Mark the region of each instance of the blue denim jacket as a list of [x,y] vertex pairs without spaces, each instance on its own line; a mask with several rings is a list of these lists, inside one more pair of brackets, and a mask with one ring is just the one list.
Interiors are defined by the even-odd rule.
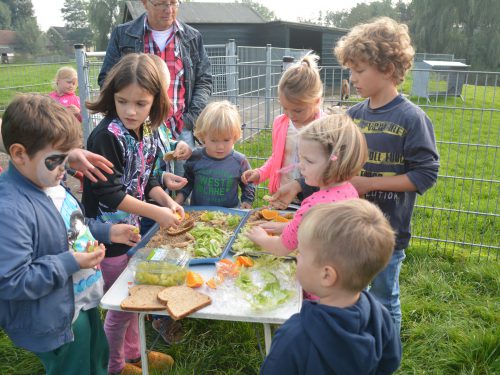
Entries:
[[[201,35],[197,30],[184,23],[177,21],[180,25],[181,55],[185,71],[185,84],[186,92],[185,97],[186,109],[183,115],[184,126],[189,130],[193,130],[197,117],[206,105],[212,89],[212,76],[210,72],[210,63],[204,47]],[[134,20],[117,26],[113,31],[106,51],[106,55],[98,77],[98,82],[101,87],[108,72],[119,60],[124,55],[128,53],[134,53],[144,52],[144,21],[146,14],[146,13]]]

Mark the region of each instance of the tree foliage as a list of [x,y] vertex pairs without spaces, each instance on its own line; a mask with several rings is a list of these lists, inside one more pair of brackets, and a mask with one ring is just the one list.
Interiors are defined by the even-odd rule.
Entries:
[[5,3],[1,2],[0,3],[0,29],[10,29],[12,25],[11,20],[12,22],[12,14],[10,8]]
[[272,21],[277,19],[277,18],[274,12],[265,6],[253,0],[241,0],[241,3],[249,6],[254,10],[266,21]]
[[65,24],[68,30],[68,38],[71,43],[82,43],[88,46],[92,44],[93,37],[89,22],[89,0],[65,0],[63,8],[61,10]]
[[113,27],[120,21],[125,1],[123,0],[89,0],[89,19],[91,27],[94,32],[94,41],[97,50],[105,50],[108,43],[109,37]]
[[17,38],[20,48],[22,52],[30,54],[35,55],[40,52],[43,48],[43,42],[42,35],[38,26],[35,18],[28,18],[17,24],[17,28],[16,26]]
[[26,20],[34,18],[34,13],[33,6],[31,0],[3,0],[2,2],[8,6],[11,12],[12,27],[17,30],[18,26],[26,22]]

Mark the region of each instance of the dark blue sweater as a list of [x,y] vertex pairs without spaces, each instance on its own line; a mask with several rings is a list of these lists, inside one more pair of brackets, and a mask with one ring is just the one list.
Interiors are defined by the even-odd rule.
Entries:
[[272,343],[271,349],[261,368],[261,374],[273,375],[278,374],[310,374],[319,375],[323,374],[336,375],[391,374],[398,368],[401,360],[401,345],[400,340],[388,311],[367,292],[362,292],[358,302],[353,306],[346,308],[338,308],[324,305],[311,301],[304,302],[300,313],[293,315],[276,333]]

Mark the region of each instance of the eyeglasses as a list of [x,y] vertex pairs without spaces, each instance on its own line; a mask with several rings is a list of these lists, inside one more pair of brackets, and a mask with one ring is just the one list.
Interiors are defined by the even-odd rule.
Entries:
[[48,170],[51,171],[55,170],[57,167],[65,162],[68,156],[68,154],[55,154],[47,157],[44,162],[45,165]]
[[159,9],[176,9],[179,7],[180,3],[180,2],[163,3],[159,3],[149,0],[149,1],[153,6],[154,8]]

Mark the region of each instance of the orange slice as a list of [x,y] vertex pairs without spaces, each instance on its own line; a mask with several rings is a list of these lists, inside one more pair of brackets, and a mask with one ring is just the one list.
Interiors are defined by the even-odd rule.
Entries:
[[274,220],[274,221],[279,222],[283,222],[283,223],[287,222],[291,221],[290,220],[280,215],[278,215]]
[[267,220],[272,220],[276,219],[279,215],[280,214],[276,211],[267,209],[262,209],[261,212],[262,217]]
[[193,288],[197,288],[203,285],[204,280],[203,279],[201,275],[197,273],[192,271],[188,271],[186,277],[186,282],[187,286]]
[[244,256],[238,256],[235,263],[239,266],[244,267],[252,267],[253,265],[253,261],[250,257]]

